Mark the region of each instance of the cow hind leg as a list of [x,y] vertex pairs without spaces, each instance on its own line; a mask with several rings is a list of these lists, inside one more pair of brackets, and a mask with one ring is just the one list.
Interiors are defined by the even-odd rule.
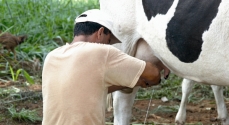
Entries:
[[[191,92],[192,88],[194,84],[192,80],[184,79],[183,78],[182,87],[182,99],[180,105],[180,107],[176,116],[175,121],[177,125],[183,125],[185,124],[186,114],[186,106],[188,99],[188,97]],[[217,108],[218,115],[218,119],[221,120],[223,125],[229,125],[229,119],[227,109],[224,101],[223,90],[223,86],[210,85],[213,91],[215,97]]]
[[[114,118],[114,125],[129,125],[132,114],[132,108],[136,94],[139,88],[140,87],[135,87],[133,90],[133,92],[128,94],[128,93],[121,91],[114,92],[113,96]],[[144,39],[140,38],[136,43],[137,43],[136,46],[133,51],[134,55],[134,57],[138,58],[142,60],[150,62],[156,65],[160,70],[164,69],[165,66],[162,63],[154,54],[151,48]],[[115,46],[120,49],[121,48],[121,44]],[[164,72],[167,72],[165,76],[169,73],[167,70]]]
[[135,87],[133,90],[133,92],[128,94],[129,93],[124,93],[121,91],[117,91],[112,93],[113,97],[114,117],[115,115],[114,120],[114,125],[128,125],[130,124],[130,120],[132,115],[132,109],[135,97],[137,92],[139,88],[140,87]]
[[188,99],[188,97],[190,94],[194,84],[192,80],[184,79],[183,78],[182,85],[182,97],[180,105],[180,107],[176,116],[175,121],[177,125],[183,125],[185,124],[186,116],[186,106]]
[[224,101],[223,90],[223,86],[221,86],[211,85],[212,90],[213,90],[216,102],[217,107],[218,119],[219,119],[221,120],[223,125],[229,125],[229,119],[227,109]]

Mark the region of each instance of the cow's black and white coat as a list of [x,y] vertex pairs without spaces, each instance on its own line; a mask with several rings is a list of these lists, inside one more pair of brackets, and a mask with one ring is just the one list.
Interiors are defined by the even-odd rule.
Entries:
[[[130,55],[135,56],[136,52],[137,41],[141,38],[143,38],[151,48],[154,55],[175,74],[181,77],[196,81],[202,83],[227,86],[229,85],[229,74],[228,76],[229,68],[229,1],[227,0],[134,0],[100,0],[101,9],[108,13],[114,19],[114,33],[122,42],[122,50]],[[116,125],[119,123],[125,125],[129,123],[131,112],[127,107],[133,100],[135,96],[134,94],[123,94],[119,92],[116,92],[114,100],[115,116],[117,115],[122,119],[115,119]],[[219,104],[222,106],[218,106],[218,113],[223,114],[219,117],[224,119],[223,124],[229,124],[229,121],[225,107],[225,104]],[[185,119],[179,120],[176,121],[182,123]],[[217,90],[221,90],[220,86]],[[127,104],[124,104],[125,99]],[[143,53],[142,56],[146,56]]]

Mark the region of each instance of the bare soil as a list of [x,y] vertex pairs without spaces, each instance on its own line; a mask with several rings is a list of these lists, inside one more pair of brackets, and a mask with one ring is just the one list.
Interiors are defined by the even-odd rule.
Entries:
[[[214,100],[204,100],[198,103],[188,103],[187,106],[187,114],[186,123],[199,124],[209,125],[210,124],[220,124],[220,121],[216,120],[217,114],[215,102]],[[0,105],[0,125],[41,125],[41,122],[34,123],[15,120],[11,118],[8,111],[5,107],[12,105],[14,105],[17,109],[19,111],[23,108],[33,110],[35,109],[38,113],[41,118],[42,116],[42,98],[28,98],[30,99],[26,99],[19,101],[15,101],[11,103],[3,105]],[[178,101],[173,101],[163,102],[160,100],[155,100],[153,99],[150,105],[150,107],[148,111],[149,113],[147,118],[146,121],[147,124],[174,124],[176,113],[177,110],[169,110],[165,107],[178,107],[180,102]],[[136,100],[132,109],[133,114],[132,117],[131,122],[136,124],[140,124],[144,123],[148,107],[150,100]],[[30,92],[39,93],[41,92],[41,85],[33,85],[29,87]],[[113,123],[113,116],[112,112],[107,112],[106,115],[106,122],[111,123]],[[225,102],[227,103],[227,107],[229,108],[229,103]],[[0,88],[4,85],[0,84]]]
[[[160,100],[152,100],[151,104],[150,105],[148,116],[145,122],[145,119],[150,100],[136,100],[134,106],[132,110],[132,123],[136,123],[141,124],[145,123],[151,125],[152,123],[157,124],[175,124],[175,120],[176,114],[177,112],[170,110],[163,110],[163,108],[170,107],[179,106],[179,102],[172,101],[168,102],[163,102]],[[187,106],[186,123],[193,124],[193,125],[200,124],[207,125],[216,124],[220,124],[220,122],[217,118],[217,114],[215,102],[214,100],[204,100],[196,104],[192,103],[188,103]],[[112,113],[107,113],[107,118],[111,118],[107,120],[113,121],[112,120],[113,116]],[[227,107],[229,107],[229,105],[227,102]]]

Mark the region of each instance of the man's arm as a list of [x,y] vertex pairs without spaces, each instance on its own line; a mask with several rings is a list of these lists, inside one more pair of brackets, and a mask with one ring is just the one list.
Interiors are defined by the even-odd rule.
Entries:
[[121,86],[117,86],[113,85],[113,86],[108,87],[108,93],[111,93],[117,90],[120,90],[128,88],[129,87]]
[[[158,68],[154,65],[152,63],[146,62],[146,65],[144,70],[135,86],[141,86],[142,88],[151,87],[151,86],[159,84],[161,80],[160,72]],[[109,87],[108,88],[108,93],[109,93],[113,92],[117,90],[121,90],[129,87],[120,86],[116,86],[114,85]]]
[[[121,86],[117,86],[113,85],[113,86],[108,87],[108,93],[111,93],[117,90],[120,90],[129,88],[130,87]],[[150,87],[146,84],[148,83],[146,83],[142,80],[140,78],[135,86],[141,86],[143,88]]]

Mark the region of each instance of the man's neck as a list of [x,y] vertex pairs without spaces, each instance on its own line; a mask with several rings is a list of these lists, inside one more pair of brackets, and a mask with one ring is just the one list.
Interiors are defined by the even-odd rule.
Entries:
[[80,36],[75,36],[72,42],[72,43],[79,42],[83,42],[81,41],[85,42],[88,42],[89,41],[88,36],[82,35],[78,35]]
[[79,42],[95,42],[93,35],[78,35],[80,36],[75,36],[72,42],[72,43]]

